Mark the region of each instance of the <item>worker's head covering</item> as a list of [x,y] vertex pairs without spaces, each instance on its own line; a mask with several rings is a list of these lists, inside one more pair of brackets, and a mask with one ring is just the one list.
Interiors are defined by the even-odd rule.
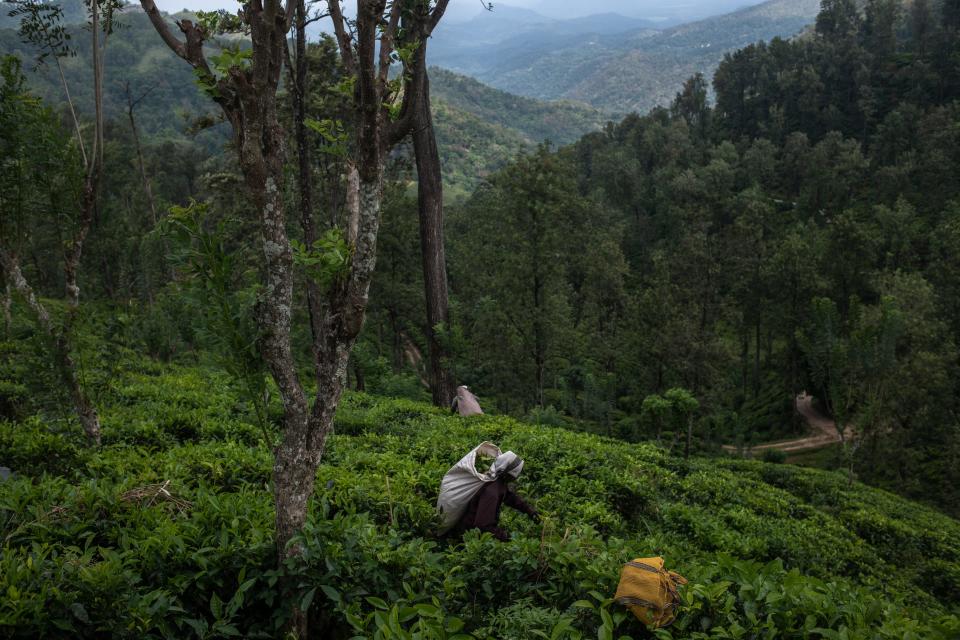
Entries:
[[499,478],[503,477],[515,480],[519,477],[524,464],[523,460],[512,451],[508,451],[499,455],[492,464],[488,473],[495,478]]

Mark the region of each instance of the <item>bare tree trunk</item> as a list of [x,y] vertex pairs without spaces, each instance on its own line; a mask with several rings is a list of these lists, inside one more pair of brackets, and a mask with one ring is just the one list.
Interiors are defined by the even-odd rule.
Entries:
[[3,268],[8,283],[24,300],[35,316],[41,328],[51,341],[57,370],[70,393],[76,413],[89,440],[99,447],[101,439],[99,419],[96,411],[83,389],[76,374],[76,367],[70,352],[69,332],[66,327],[57,329],[47,310],[37,297],[34,291],[24,277],[15,256],[0,246],[0,264]]
[[[258,323],[262,332],[260,351],[279,390],[284,410],[281,442],[274,450],[274,466],[273,470],[276,538],[278,562],[301,555],[303,548],[292,541],[302,528],[306,518],[308,501],[313,492],[315,474],[322,454],[309,442],[310,428],[308,402],[297,373],[290,340],[293,297],[293,263],[291,246],[286,233],[283,194],[283,139],[279,127],[261,123],[246,126],[242,137],[251,149],[241,148],[241,166],[254,204],[259,213],[264,263],[263,274],[265,285],[258,307]],[[299,638],[307,638],[307,612],[294,605],[291,611],[290,628]],[[288,591],[296,587],[285,581],[284,586]]]
[[365,392],[365,378],[362,367],[354,360],[353,366],[355,377],[356,385],[355,390],[359,392]]
[[741,350],[740,354],[741,362],[741,395],[744,402],[747,400],[747,389],[749,373],[749,332],[745,329],[741,334]]
[[9,339],[12,328],[12,317],[11,313],[12,297],[12,291],[9,279],[5,283],[5,294],[2,305],[3,307],[4,325],[5,329],[5,337]]
[[[295,58],[291,59],[289,49],[285,47],[286,60],[290,79],[290,91],[294,121],[294,134],[297,150],[298,167],[297,180],[299,202],[300,224],[303,232],[304,242],[307,247],[312,247],[318,238],[317,224],[314,218],[311,161],[306,119],[307,72],[308,61],[307,57],[306,34],[307,15],[305,0],[295,0],[294,27]],[[307,305],[310,321],[311,334],[314,342],[318,340],[320,330],[320,318],[321,310],[320,303],[321,293],[316,282],[308,278],[306,284]]]
[[149,208],[151,216],[151,221],[155,226],[158,222],[158,217],[150,180],[146,172],[142,149],[134,114],[134,110],[138,102],[150,92],[145,93],[136,100],[133,100],[130,90],[129,82],[127,82],[125,87],[128,107],[128,117],[130,124],[133,137],[142,184]]
[[418,63],[422,77],[421,97],[418,101],[413,131],[413,138],[418,178],[418,201],[419,225],[424,279],[428,338],[430,361],[430,384],[433,403],[440,407],[449,407],[455,392],[455,386],[449,369],[446,365],[448,354],[438,338],[436,329],[449,326],[448,288],[445,258],[443,214],[443,192],[440,160],[433,125],[429,93],[429,81],[425,61],[425,42],[421,48]]
[[754,360],[753,383],[753,398],[755,399],[759,396],[760,386],[760,368],[761,346],[761,330],[759,314],[756,316],[755,327],[755,347]]
[[348,163],[347,172],[345,202],[345,206],[347,217],[347,242],[352,245],[357,243],[359,219],[360,215],[359,174],[355,163]]
[[[360,222],[350,277],[347,282],[331,291],[325,299],[321,316],[322,330],[314,346],[317,395],[308,419],[304,420],[304,428],[292,428],[290,423],[285,424],[283,438],[275,453],[274,477],[276,508],[277,542],[281,549],[301,530],[307,515],[307,503],[313,492],[316,470],[324,453],[327,437],[332,430],[335,411],[347,382],[347,370],[350,353],[362,326],[370,283],[376,260],[376,236],[379,225],[383,167],[383,165],[371,167],[366,182],[361,175],[360,190]],[[302,550],[295,545],[288,548],[282,557],[294,556]]]

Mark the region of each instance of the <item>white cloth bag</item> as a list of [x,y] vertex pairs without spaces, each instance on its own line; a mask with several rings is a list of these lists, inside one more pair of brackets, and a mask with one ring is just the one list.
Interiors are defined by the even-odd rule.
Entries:
[[[488,483],[494,481],[504,473],[515,479],[519,477],[524,462],[512,451],[503,452],[493,443],[483,442],[472,450],[453,466],[443,477],[437,504],[437,508],[442,520],[441,533],[448,531],[460,520],[467,508],[471,499]],[[485,455],[496,458],[488,471],[482,473],[476,469],[476,460],[478,455]]]

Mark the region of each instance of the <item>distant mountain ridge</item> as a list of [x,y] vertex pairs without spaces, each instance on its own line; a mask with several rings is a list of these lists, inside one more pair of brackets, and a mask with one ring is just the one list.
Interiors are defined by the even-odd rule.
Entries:
[[564,20],[549,18],[533,11],[501,5],[493,11],[485,12],[465,23],[440,24],[430,41],[428,53],[431,63],[457,72],[478,77],[492,69],[519,64],[525,56],[541,57],[546,52],[567,49],[573,43],[589,39],[601,39],[617,34],[624,34],[642,30],[655,31],[664,27],[667,23],[627,17],[614,13],[604,13]]
[[[583,102],[610,113],[643,112],[670,101],[686,78],[698,72],[710,77],[724,54],[758,41],[793,36],[814,21],[819,9],[819,0],[769,0],[763,3],[720,16],[662,29],[650,22],[629,28],[571,34],[562,30],[509,33],[492,48],[489,44],[467,45],[462,42],[455,46],[444,39],[456,36],[458,31],[439,32],[431,43],[431,62],[472,76],[488,85],[513,93],[546,100],[566,99]],[[481,24],[485,15],[472,21]]]
[[[568,100],[587,104],[611,116],[634,111],[645,112],[655,106],[668,103],[687,77],[698,72],[710,77],[725,53],[775,36],[791,37],[815,20],[820,0],[769,0],[761,4],[687,24],[677,24],[676,14],[660,21],[607,12],[566,19],[549,18],[533,10],[500,5],[465,22],[441,23],[430,43],[428,54],[431,64],[475,78],[485,84],[510,93],[543,100]],[[655,14],[659,4],[648,0],[609,5],[635,15],[639,12]],[[82,13],[83,3],[77,0],[60,0],[69,21]],[[12,5],[0,1],[0,27],[14,28],[16,21],[6,16]],[[721,0],[720,9],[751,0]],[[550,7],[554,15],[563,7],[563,1]]]

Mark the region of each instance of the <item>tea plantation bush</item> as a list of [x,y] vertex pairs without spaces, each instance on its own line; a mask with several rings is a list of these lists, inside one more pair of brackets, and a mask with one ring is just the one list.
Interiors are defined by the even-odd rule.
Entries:
[[[648,444],[634,445],[545,425],[531,425],[492,415],[464,420],[420,403],[347,394],[317,482],[317,495],[303,536],[304,560],[278,569],[274,563],[270,450],[230,381],[215,370],[132,361],[119,363],[99,395],[105,432],[102,450],[87,449],[79,428],[41,413],[0,422],[0,463],[16,472],[0,489],[0,636],[16,638],[279,638],[291,602],[308,607],[317,638],[664,638],[960,638],[960,522],[886,493],[848,482],[843,475],[752,461],[693,459],[687,462]],[[485,439],[517,452],[527,461],[518,489],[545,515],[542,527],[506,510],[503,521],[514,537],[502,545],[486,535],[468,533],[462,542],[437,540],[434,507],[440,477],[460,456]],[[664,555],[669,566],[690,578],[681,615],[674,627],[651,634],[611,601],[623,561],[646,555]],[[280,592],[281,571],[295,576],[293,592]],[[156,493],[160,485],[184,503],[175,503]]]

